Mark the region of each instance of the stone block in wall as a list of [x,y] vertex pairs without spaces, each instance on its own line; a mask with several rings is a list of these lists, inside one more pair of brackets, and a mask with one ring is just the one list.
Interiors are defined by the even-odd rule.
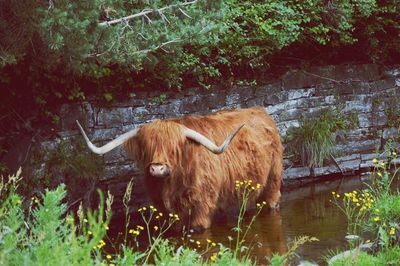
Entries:
[[359,153],[355,153],[347,156],[336,158],[337,161],[341,168],[344,172],[351,172],[360,170],[361,159],[361,155]]
[[383,112],[375,112],[373,113],[368,114],[366,113],[359,113],[358,116],[359,123],[359,127],[364,128],[375,127],[379,126],[383,126],[387,124],[387,117],[385,113]]
[[357,111],[356,112],[360,113],[360,112],[364,113],[371,112],[372,108],[372,103],[371,99],[369,95],[353,95],[350,100],[345,101],[345,105],[342,111],[345,113],[353,112]]
[[113,139],[122,133],[119,129],[120,128],[107,128],[101,129],[103,128],[99,128],[95,130],[92,136],[88,138],[93,142],[106,141],[108,141]]
[[365,140],[369,140],[377,138],[378,134],[377,130],[373,128],[359,128],[358,125],[354,125],[357,127],[355,129],[351,129],[343,130],[336,132],[335,140],[338,144],[340,143],[341,144],[345,142],[360,141]]
[[241,102],[244,102],[254,97],[254,92],[255,90],[253,86],[243,86],[235,85],[230,89],[225,92],[224,95],[230,94],[239,95],[239,98]]
[[357,80],[370,81],[377,80],[381,78],[379,67],[374,64],[365,64],[361,65],[342,65],[319,67],[313,67],[309,69],[305,70],[293,70],[288,72],[284,75],[282,79],[283,87],[288,89],[295,88],[304,88],[323,83],[331,82],[338,83],[345,81]]
[[264,99],[260,97],[259,98],[255,98],[247,100],[244,105],[244,107],[248,108],[251,107],[260,106],[264,106]]
[[202,100],[202,106],[206,108],[207,110],[218,109],[219,109],[225,106],[226,102],[226,96],[222,91],[220,92],[212,92],[207,95],[204,96]]
[[382,137],[385,139],[396,139],[400,137],[400,130],[399,128],[395,128],[391,127],[393,128],[387,128],[383,129],[383,132]]
[[187,114],[192,114],[200,111],[206,109],[204,108],[203,97],[200,95],[193,95],[195,96],[186,97],[182,100],[182,104],[181,106],[180,113]]
[[[221,109],[226,103],[226,97],[225,92],[222,91],[218,92],[213,92],[206,95],[196,95],[189,97],[187,97],[182,100],[182,104],[180,109],[180,113],[186,114],[205,113],[209,113],[213,109]],[[240,99],[240,95],[236,96]]]
[[137,107],[132,109],[133,120],[131,121],[134,123],[143,123],[149,120],[151,113],[147,108],[142,106],[143,107]]
[[[277,95],[283,92],[284,92],[284,93],[279,96],[282,96],[278,98],[278,100],[283,101],[287,100],[287,94],[282,89],[282,85],[281,82],[276,82],[274,83],[268,84],[255,87],[254,94],[255,97],[262,97],[272,95]],[[279,103],[277,102],[273,102],[271,103],[267,103],[270,104]]]
[[114,149],[109,152],[105,153],[103,157],[104,158],[104,162],[105,164],[124,163],[122,162],[128,163],[129,159],[122,146],[118,146],[118,147]]
[[308,104],[309,100],[307,99],[302,98],[300,99],[294,100],[290,100],[273,105],[268,106],[267,105],[266,110],[270,115],[279,113],[285,110],[299,108],[304,108],[308,106]]
[[97,120],[96,118],[97,125],[101,126],[114,127],[120,126],[127,123],[132,123],[132,122],[134,118],[132,111],[132,107],[120,107],[116,108],[101,108],[97,115],[96,114]]
[[309,87],[324,82],[325,80],[312,73],[302,70],[292,70],[288,72],[282,77],[282,86],[286,89],[297,89]]
[[375,139],[371,140],[357,141],[337,145],[334,147],[334,151],[339,154],[346,154],[361,153],[365,153],[369,151],[373,151],[379,149],[379,148],[381,144],[380,139]]
[[315,92],[315,88],[313,87],[309,88],[303,89],[292,90],[289,90],[288,93],[288,100],[295,100],[301,98],[308,98],[314,96]]
[[371,81],[381,79],[381,72],[378,65],[374,64],[361,64],[359,65],[339,65],[320,67],[312,67],[309,72],[327,79],[330,79],[338,81],[355,80]]
[[43,155],[43,158],[42,156],[41,160],[46,162],[46,161],[50,160],[50,155],[57,150],[58,147],[61,141],[61,140],[57,138],[58,139],[43,141],[45,142],[40,143],[40,151]]
[[374,158],[377,159],[379,158],[379,154],[373,153],[368,153],[364,154],[361,154],[361,158],[360,169],[373,168],[375,164],[372,161]]
[[383,74],[387,77],[400,78],[400,67],[396,67],[396,68],[389,69],[384,71]]
[[317,167],[314,170],[314,175],[317,176],[321,176],[333,174],[341,173],[340,169],[335,165],[327,165],[329,166]]
[[98,178],[101,180],[105,180],[113,178],[119,176],[125,176],[127,175],[132,176],[137,175],[141,175],[140,171],[135,164],[131,163],[126,163],[128,164],[118,164],[106,165],[104,169],[103,174]]
[[330,89],[331,93],[333,92],[336,94],[341,96],[346,95],[350,95],[365,94],[369,94],[370,92],[370,82],[366,82],[358,80],[350,80],[348,81],[334,84],[334,86]]
[[237,93],[230,93],[232,94],[227,94],[226,97],[226,105],[228,106],[239,105],[240,107],[240,95]]
[[294,127],[299,127],[300,125],[299,121],[297,120],[290,120],[292,121],[278,122],[276,125],[279,133],[281,137],[287,136],[286,135],[286,133],[289,128]]
[[294,168],[285,169],[284,171],[284,175],[283,179],[293,179],[305,177],[310,176],[310,171],[309,167],[292,167]]
[[152,111],[152,114],[161,115],[165,118],[170,117],[174,117],[179,116],[182,103],[182,101],[180,100],[173,100],[175,101],[165,104],[155,105],[150,107]]
[[367,85],[371,93],[375,93],[383,91],[396,87],[396,80],[393,78],[389,78],[391,79],[386,79],[374,81],[372,82],[366,83],[366,87]]
[[61,127],[62,131],[66,131],[77,130],[76,120],[79,120],[83,127],[94,127],[94,111],[91,104],[87,103],[88,102],[84,102],[80,104],[63,104],[60,109]]
[[300,108],[294,108],[296,109],[291,109],[285,110],[276,115],[277,118],[276,121],[283,122],[288,121],[295,120],[299,118],[304,114],[305,110]]

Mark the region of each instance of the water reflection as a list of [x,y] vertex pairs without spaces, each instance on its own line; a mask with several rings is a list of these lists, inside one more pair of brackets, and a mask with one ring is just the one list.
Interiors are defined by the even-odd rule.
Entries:
[[[259,263],[266,263],[265,257],[270,257],[274,253],[284,254],[287,250],[287,243],[291,243],[296,237],[306,235],[318,238],[321,241],[306,244],[300,247],[297,251],[298,260],[309,260],[321,263],[328,250],[334,250],[342,247],[346,242],[344,238],[346,234],[347,224],[345,216],[330,201],[332,197],[331,191],[342,193],[362,188],[363,182],[359,177],[347,177],[344,179],[339,179],[316,183],[288,191],[284,191],[282,198],[281,207],[279,211],[263,211],[256,220],[249,234],[248,240],[246,245],[253,247],[252,253],[257,259]],[[225,246],[235,245],[228,240],[228,236],[234,236],[232,229],[235,225],[234,221],[220,220],[216,220],[211,228],[202,234],[193,237],[203,243],[207,239],[211,239],[215,242],[223,243]]]
[[[260,213],[248,234],[245,245],[250,248],[252,257],[256,258],[259,264],[266,264],[268,258],[274,253],[283,254],[287,252],[287,244],[292,242],[297,237],[306,235],[318,238],[318,242],[307,243],[298,249],[296,258],[297,262],[301,260],[310,260],[320,264],[324,261],[323,256],[330,250],[342,249],[346,243],[345,239],[347,224],[345,216],[330,201],[332,197],[331,191],[342,193],[362,188],[364,180],[357,176],[314,183],[283,192],[280,210],[276,211],[265,210]],[[236,235],[232,228],[236,226],[234,215],[233,217],[218,219],[212,223],[212,227],[201,234],[193,234],[188,241],[187,237],[182,239],[182,234],[167,235],[175,239],[179,244],[183,242],[191,244],[199,240],[202,244],[203,249],[207,243],[207,239],[211,240],[229,247],[234,247],[234,242],[228,239]],[[144,249],[146,245],[146,237],[141,236],[139,249]],[[111,224],[125,224],[121,220]],[[116,242],[121,238],[116,237]],[[210,250],[210,254],[216,250]]]

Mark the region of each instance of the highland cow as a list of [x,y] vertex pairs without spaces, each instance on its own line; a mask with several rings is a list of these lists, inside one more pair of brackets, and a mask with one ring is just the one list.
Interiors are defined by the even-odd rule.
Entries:
[[[279,134],[273,119],[260,107],[246,109],[221,111],[205,116],[191,116],[162,120],[158,120],[127,132],[101,147],[97,147],[90,142],[83,129],[77,122],[84,137],[90,149],[97,154],[103,154],[122,144],[129,156],[143,168],[145,184],[148,192],[155,203],[168,211],[176,213],[194,229],[204,229],[210,227],[213,216],[218,211],[232,205],[235,201],[236,193],[235,186],[236,182],[251,180],[252,184],[259,184],[260,189],[256,189],[251,195],[250,202],[254,202],[264,190],[266,196],[265,200],[270,208],[275,208],[279,205],[281,180],[283,172],[283,148]],[[223,143],[219,147],[214,143]]]

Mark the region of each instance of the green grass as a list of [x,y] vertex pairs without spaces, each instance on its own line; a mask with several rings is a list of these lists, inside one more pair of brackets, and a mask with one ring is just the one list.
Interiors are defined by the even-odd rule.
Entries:
[[[359,236],[358,240],[349,243],[349,249],[354,251],[351,255],[343,257],[329,264],[337,266],[342,265],[400,265],[400,195],[399,188],[393,186],[396,181],[398,169],[392,168],[384,161],[379,161],[375,158],[373,162],[375,165],[371,176],[372,182],[367,184],[368,188],[361,191],[354,191],[340,195],[332,191],[333,198],[332,202],[343,211],[347,218],[348,222],[348,234]],[[370,241],[374,242],[377,248],[368,252],[359,250],[360,245]],[[328,261],[335,255],[340,253],[336,252],[325,259]],[[371,239],[364,239],[365,232],[372,237]],[[397,158],[397,154],[394,150],[391,155]]]
[[334,143],[333,134],[338,130],[348,128],[352,123],[352,119],[351,117],[347,119],[337,111],[328,108],[322,110],[318,117],[312,118],[303,118],[300,122],[300,127],[292,127],[288,129],[286,138],[289,144],[288,146],[289,152],[299,157],[302,164],[309,167],[319,167],[323,165],[324,160],[330,157],[333,153]]

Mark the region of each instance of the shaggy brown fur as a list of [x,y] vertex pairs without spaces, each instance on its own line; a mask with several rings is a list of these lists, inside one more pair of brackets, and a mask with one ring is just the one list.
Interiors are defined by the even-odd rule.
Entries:
[[[208,228],[215,212],[233,203],[235,196],[235,181],[253,180],[253,184],[259,183],[266,192],[266,201],[271,208],[275,208],[280,200],[280,189],[283,170],[283,147],[275,123],[263,108],[257,107],[247,109],[223,111],[206,116],[192,116],[158,121],[142,126],[137,135],[125,142],[124,147],[128,154],[143,167],[145,174],[145,182],[148,190],[156,204],[161,204],[170,212],[178,213],[183,220],[190,221],[192,227]],[[235,137],[228,148],[224,153],[216,155],[197,143],[186,138],[181,132],[181,124],[202,134],[219,145],[234,131],[241,125],[246,124]],[[171,170],[171,174],[165,178],[157,178],[149,175],[148,166],[153,163],[167,164]],[[263,190],[255,190],[253,203]]]

